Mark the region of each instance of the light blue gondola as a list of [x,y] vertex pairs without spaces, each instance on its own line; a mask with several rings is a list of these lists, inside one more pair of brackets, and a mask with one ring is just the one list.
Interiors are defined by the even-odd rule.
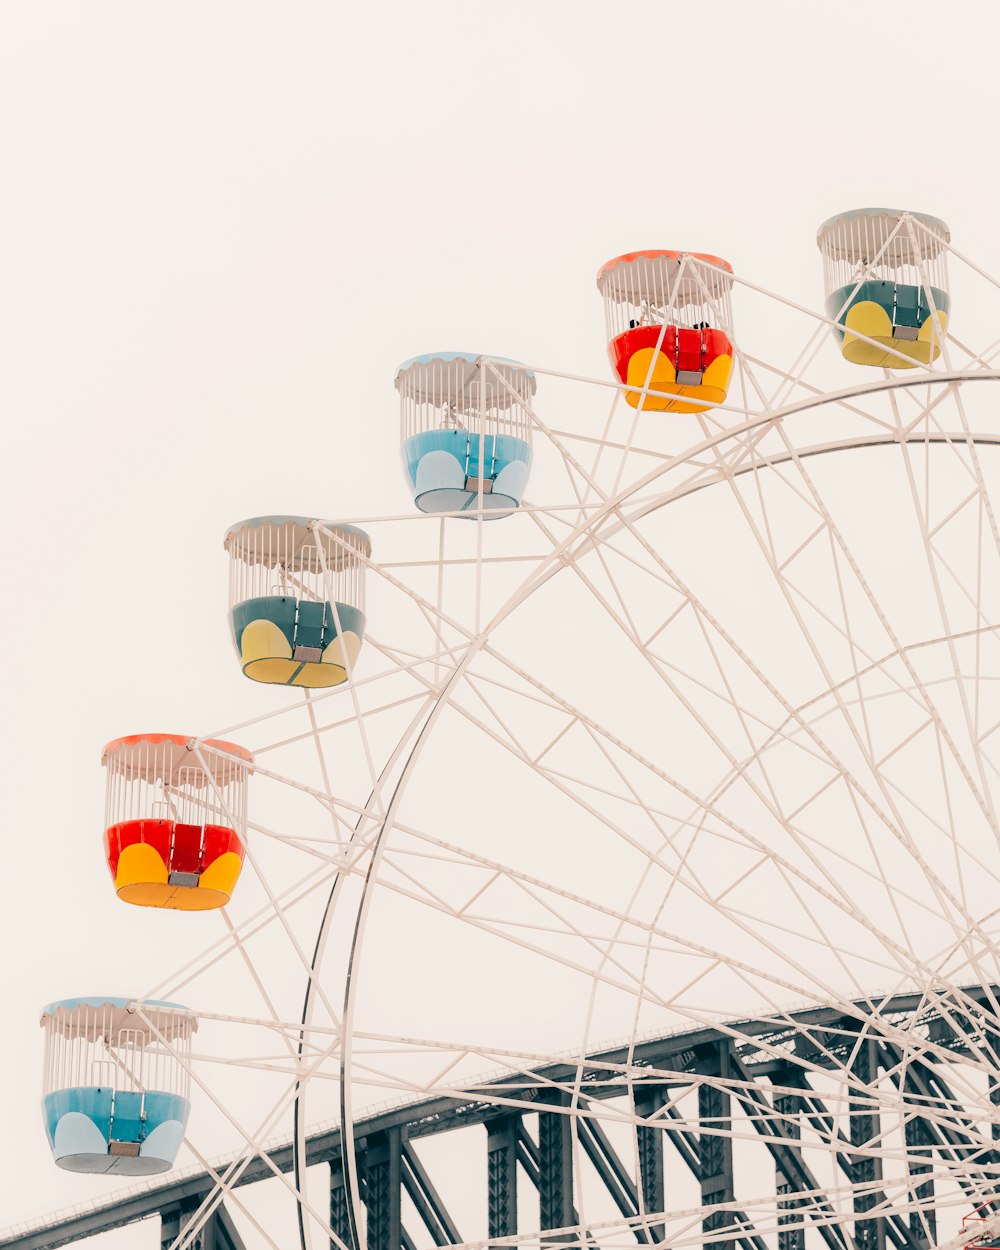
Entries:
[[185,1132],[190,1110],[189,1087],[190,1045],[198,1021],[185,1007],[164,1001],[143,1001],[140,1014],[133,999],[101,996],[66,999],[47,1005],[40,1016],[45,1035],[43,1119],[55,1162],[63,1170],[87,1173],[110,1173],[143,1176],[163,1172],[172,1168]]
[[440,352],[413,357],[398,367],[395,380],[401,403],[401,445],[403,465],[417,508],[428,513],[450,513],[475,519],[481,514],[486,520],[508,515],[520,506],[532,464],[530,406],[536,385],[534,374],[516,361],[493,357],[485,358],[470,353]]

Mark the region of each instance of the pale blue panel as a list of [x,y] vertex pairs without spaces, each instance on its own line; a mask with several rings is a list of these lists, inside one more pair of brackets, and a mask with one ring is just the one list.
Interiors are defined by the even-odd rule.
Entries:
[[184,1136],[184,1125],[178,1120],[169,1120],[160,1124],[148,1134],[140,1147],[140,1157],[145,1158],[162,1160],[171,1165],[175,1160]]
[[69,1112],[61,1117],[56,1126],[54,1137],[53,1152],[56,1159],[71,1155],[101,1155],[107,1153],[108,1143],[92,1120],[81,1112]]
[[496,476],[493,486],[493,493],[507,496],[520,504],[528,478],[529,466],[523,461],[514,461],[501,470]]
[[453,455],[445,451],[431,451],[420,459],[416,471],[414,484],[415,494],[420,495],[432,490],[447,489],[464,489],[465,475],[463,467]]

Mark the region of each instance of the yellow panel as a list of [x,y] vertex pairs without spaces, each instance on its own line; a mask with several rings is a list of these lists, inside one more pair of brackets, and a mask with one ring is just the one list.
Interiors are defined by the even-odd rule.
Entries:
[[[849,308],[846,318],[847,329],[841,347],[843,357],[854,364],[891,369],[913,368],[919,363],[929,363],[931,358],[930,345],[925,342],[892,338],[892,323],[888,314],[882,306],[872,301],[863,301]],[[870,344],[856,338],[855,334],[862,334],[876,341]],[[887,348],[900,355],[890,354]],[[934,356],[939,353],[935,345]]]
[[[937,358],[940,353],[940,339],[937,333],[933,315],[924,322],[918,333],[918,343],[926,344],[930,347],[929,358],[921,357],[926,363]],[[939,311],[937,315],[940,323],[941,337],[947,332],[949,316],[943,311]]]
[[201,873],[197,889],[223,892],[229,898],[241,872],[242,862],[238,855],[230,851],[221,855]]
[[258,659],[291,658],[292,650],[283,632],[272,622],[265,620],[254,620],[246,626],[241,636],[241,656],[244,667]]
[[170,901],[164,905],[168,908],[187,911],[200,911],[223,907],[229,902],[230,893],[220,889],[177,887]]
[[150,845],[143,843],[136,843],[125,848],[120,855],[115,882],[116,889],[139,883],[156,883],[165,885],[168,879],[168,871],[159,853]]
[[171,886],[165,882],[135,882],[118,887],[118,896],[121,900],[134,905],[154,907],[166,907],[171,906],[171,898],[176,892],[176,887]]
[[[733,358],[728,354],[717,357],[704,371],[702,383],[698,385],[685,385],[676,383],[676,372],[672,362],[662,353],[657,353],[658,357],[650,385],[651,389],[676,394],[676,399],[647,395],[643,411],[664,411],[682,413],[698,413],[725,400],[733,371]],[[644,386],[654,348],[645,348],[636,352],[629,360],[627,381],[631,386]],[[625,397],[630,406],[638,408],[642,396],[635,392],[626,392]]]
[[[641,348],[629,358],[626,381],[630,386],[641,387],[645,386],[651,362],[655,354],[656,359],[649,385],[651,390],[673,393],[677,392],[675,365],[661,352],[657,352],[654,348]],[[633,391],[625,391],[626,403],[637,409],[642,402],[643,411],[664,411],[672,405],[669,399],[647,394],[644,398],[640,393]]]
[[702,390],[706,393],[704,398],[712,398],[715,403],[723,402],[728,391],[733,371],[733,357],[727,354],[719,356],[708,365],[703,374],[702,383]]
[[297,687],[316,688],[323,688],[330,687],[343,683],[347,677],[347,671],[339,665],[332,663],[322,663],[310,662],[303,665],[301,670],[290,684]]
[[247,677],[255,681],[270,684],[289,685],[301,666],[300,662],[289,659],[280,659],[266,658],[245,663],[244,672]]
[[345,667],[349,664],[352,669],[361,650],[361,639],[352,631],[346,631],[343,635],[333,640],[323,651],[322,658],[324,664],[332,664]]
[[873,301],[860,301],[850,307],[846,316],[845,323],[847,330],[880,340],[892,339],[892,322],[888,314],[881,305]]

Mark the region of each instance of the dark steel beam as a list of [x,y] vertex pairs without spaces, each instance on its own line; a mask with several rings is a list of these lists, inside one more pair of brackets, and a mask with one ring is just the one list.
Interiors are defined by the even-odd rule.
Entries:
[[731,1051],[728,1041],[720,1041],[705,1050],[704,1062],[708,1075],[719,1079],[720,1084],[704,1083],[698,1087],[698,1111],[700,1130],[698,1141],[702,1206],[708,1209],[703,1220],[703,1232],[707,1250],[728,1250],[728,1240],[713,1239],[711,1234],[728,1229],[733,1222],[732,1209],[712,1213],[711,1207],[725,1204],[731,1207],[735,1200],[731,1133],[732,1127],[729,1089],[721,1082],[729,1083]]
[[[330,1164],[330,1228],[345,1246],[350,1246],[352,1236],[347,1207],[349,1201],[343,1168],[340,1162]],[[340,1250],[336,1242],[330,1238],[330,1250]]]
[[[779,1197],[778,1208],[778,1250],[804,1250],[804,1207],[807,1203],[794,1196],[801,1192],[798,1175],[787,1175],[782,1163],[775,1160],[776,1190]],[[780,1118],[774,1122],[775,1135],[791,1141],[801,1138],[800,1101],[796,1095],[775,1095],[773,1100],[774,1112]]]
[[[932,1246],[937,1244],[936,1212],[934,1208],[934,1183],[932,1177],[932,1145],[926,1122],[922,1117],[914,1116],[905,1120],[904,1133],[909,1172],[913,1182],[911,1190],[911,1201],[920,1204],[921,1209],[912,1211],[909,1218],[911,1237],[922,1246]],[[919,1176],[928,1174],[928,1180],[918,1181]],[[928,1162],[914,1162],[925,1158]]]
[[[974,1136],[975,1122],[966,1114],[941,1074],[919,1059],[903,1064],[901,1051],[892,1043],[882,1043],[883,1063],[897,1088],[915,1095],[913,1110],[924,1107],[942,1112],[950,1124],[920,1116],[935,1149],[943,1158],[962,1164],[956,1173],[957,1182],[968,1196],[976,1203],[986,1202],[996,1189],[996,1178],[990,1170],[992,1150]],[[905,1083],[901,1075],[904,1071],[906,1075]]]
[[[665,1211],[664,1137],[666,1129],[648,1124],[638,1124],[636,1128],[636,1141],[643,1210],[646,1214]],[[664,1104],[664,1095],[661,1086],[641,1086],[636,1089],[634,1104],[636,1117],[649,1121],[658,1116],[661,1125],[666,1122],[659,1116]],[[662,1242],[665,1237],[665,1229],[662,1221],[647,1225],[650,1242]]]
[[[799,1150],[782,1140],[783,1134],[775,1123],[775,1114],[763,1090],[749,1086],[736,1096],[751,1122],[764,1141],[774,1161],[777,1170],[798,1193],[812,1195],[800,1200],[802,1208],[815,1219],[821,1236],[829,1250],[848,1250],[850,1243],[838,1226],[831,1222],[836,1216],[835,1209],[828,1199],[821,1197],[822,1187],[803,1158]],[[731,1058],[732,1073],[741,1081],[750,1081],[747,1072],[737,1059]]]
[[487,1188],[488,1234],[489,1238],[502,1238],[516,1235],[518,1229],[517,1206],[517,1175],[518,1153],[522,1130],[521,1117],[514,1115],[503,1115],[487,1121]]
[[368,1140],[363,1162],[365,1185],[364,1199],[367,1211],[367,1250],[399,1250],[402,1242],[401,1209],[402,1181],[402,1138],[400,1129],[395,1128]]
[[[562,1111],[544,1111],[540,1107],[538,1117],[538,1185],[540,1224],[542,1230],[555,1229],[576,1224],[573,1200],[572,1128],[570,1116]],[[559,1107],[567,1107],[569,1097],[561,1092],[550,1096],[545,1100]],[[567,1237],[543,1238],[543,1243],[575,1239]]]
[[[700,1181],[701,1175],[701,1165],[698,1150],[698,1135],[685,1125],[683,1115],[671,1104],[665,1104],[665,1114],[670,1121],[680,1122],[683,1126],[675,1129],[665,1129],[667,1136],[694,1177]],[[744,1213],[737,1209],[734,1213],[734,1223],[740,1231],[737,1241],[742,1250],[771,1250],[756,1232],[752,1223]]]
[[[802,1091],[800,1098],[803,1115],[806,1121],[822,1140],[834,1145],[840,1145],[844,1148],[835,1152],[836,1164],[850,1182],[853,1176],[854,1157],[852,1153],[850,1139],[842,1134],[822,1101],[799,1070],[790,1070],[784,1084],[798,1086]],[[885,1216],[887,1237],[898,1250],[920,1250],[919,1243],[912,1238],[907,1218],[893,1210]],[[884,1196],[880,1201],[885,1204]]]
[[855,1149],[850,1176],[852,1185],[856,1187],[853,1198],[855,1217],[854,1233],[857,1250],[885,1250],[886,1224],[884,1216],[873,1217],[869,1214],[886,1200],[879,1187],[882,1177],[881,1159],[875,1152],[880,1149],[881,1121],[877,1108],[877,1090],[878,1072],[877,1043],[863,1033],[858,1039],[851,1063],[851,1070],[854,1081],[871,1091],[859,1093],[852,1083],[849,1099],[850,1142]]
[[[578,1123],[578,1138],[585,1153],[590,1160],[620,1212],[630,1219],[639,1214],[637,1190],[633,1181],[597,1120],[581,1119]],[[639,1244],[648,1244],[650,1239],[642,1227],[633,1226],[633,1234]]]
[[[246,1250],[245,1244],[224,1205],[220,1203],[190,1243],[190,1250]],[[168,1250],[172,1247],[195,1217],[200,1203],[189,1203],[161,1215],[161,1250]]]
[[446,1246],[463,1240],[431,1180],[410,1143],[403,1141],[402,1174],[404,1186],[436,1246]]

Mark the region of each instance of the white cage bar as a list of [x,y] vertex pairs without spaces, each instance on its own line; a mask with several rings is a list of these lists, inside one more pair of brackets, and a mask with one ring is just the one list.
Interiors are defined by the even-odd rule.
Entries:
[[611,341],[627,331],[643,325],[664,324],[690,329],[717,328],[732,336],[731,290],[733,282],[731,266],[719,258],[703,254],[653,250],[624,255],[604,266],[598,274],[598,287],[603,298],[607,339]]
[[253,768],[252,755],[239,746],[218,741],[206,741],[201,752],[204,765],[193,748],[193,740],[178,735],[152,734],[120,739],[108,744],[101,754],[106,773],[105,828],[128,821],[148,819],[173,821],[185,825],[203,826],[211,824],[232,827],[243,840],[246,834],[248,781]]
[[939,219],[925,214],[889,209],[865,209],[839,215],[823,223],[817,231],[817,244],[823,256],[825,292],[828,296],[843,288],[864,280],[885,280],[917,286],[924,285],[948,290],[947,250],[951,237],[948,225]]
[[40,1019],[44,1032],[43,1095],[74,1088],[103,1087],[119,1092],[146,1093],[154,1090],[190,1099],[191,1036],[197,1029],[197,1019],[187,1008],[165,1003],[142,1003],[143,1020],[129,1000],[89,998],[55,1003],[45,1008]]
[[352,526],[336,525],[320,528],[308,517],[264,517],[242,522],[228,530],[224,545],[230,557],[229,582],[229,604],[231,608],[248,600],[270,596],[283,596],[320,602],[332,600],[349,604],[365,612],[365,560],[371,556],[371,542],[366,533]]
[[503,383],[473,355],[457,353],[443,353],[413,358],[399,367],[395,381],[400,397],[401,437],[404,442],[417,434],[440,429],[463,429],[472,434],[511,436],[531,443],[530,402],[536,388],[534,375],[516,362],[490,358],[492,367],[502,376]]

